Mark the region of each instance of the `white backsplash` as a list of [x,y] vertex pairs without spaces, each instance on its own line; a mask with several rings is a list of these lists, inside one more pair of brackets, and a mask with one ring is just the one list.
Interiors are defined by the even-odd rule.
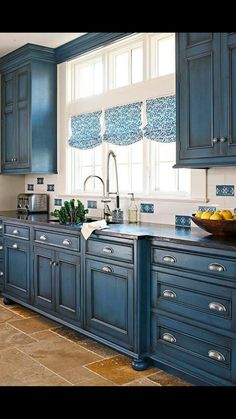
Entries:
[[[198,206],[213,206],[219,208],[227,208],[233,210],[236,206],[236,196],[231,197],[225,196],[216,196],[216,185],[235,185],[235,195],[236,193],[236,168],[231,167],[229,168],[213,168],[208,170],[208,179],[207,183],[208,195],[208,202],[185,202],[178,200],[151,199],[147,198],[143,199],[135,199],[138,208],[140,211],[140,202],[145,203],[154,204],[154,213],[139,213],[139,220],[147,222],[170,224],[175,224],[175,215],[186,215],[188,216],[197,211]],[[58,183],[59,178],[58,175],[49,175],[45,176],[41,175],[25,175],[25,191],[28,192],[27,188],[28,184],[33,184],[35,193],[45,192],[50,195],[50,211],[54,211],[53,210],[60,207],[54,205],[55,198],[61,198],[63,201],[72,197],[68,196],[60,196],[60,186]],[[103,204],[99,198],[95,197],[78,197],[87,208],[87,201],[92,200],[97,201],[97,209],[89,209],[89,215],[94,216],[100,216],[102,213]],[[124,219],[128,220],[128,209],[130,202],[130,197],[125,198],[120,198],[120,206],[124,211]],[[44,177],[44,184],[37,184],[37,177]],[[47,184],[54,185],[54,192],[47,191]],[[115,203],[115,199],[111,197],[110,209],[114,209]]]

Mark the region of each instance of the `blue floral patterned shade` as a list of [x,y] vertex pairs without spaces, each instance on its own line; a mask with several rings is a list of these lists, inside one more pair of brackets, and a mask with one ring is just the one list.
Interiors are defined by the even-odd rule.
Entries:
[[111,108],[105,110],[105,131],[103,139],[106,142],[118,145],[128,145],[136,142],[142,139],[143,135],[141,127],[142,122],[141,119],[141,108],[142,102],[135,103]]
[[147,124],[144,128],[144,137],[151,140],[158,142],[168,143],[176,141],[176,106],[175,95],[171,95],[173,96],[160,97],[152,99],[146,101],[146,106]]
[[72,135],[68,141],[70,146],[82,149],[89,149],[98,146],[102,141],[100,133],[101,127],[100,121],[100,117],[103,111],[99,111],[97,112],[89,113],[71,117],[71,129]]

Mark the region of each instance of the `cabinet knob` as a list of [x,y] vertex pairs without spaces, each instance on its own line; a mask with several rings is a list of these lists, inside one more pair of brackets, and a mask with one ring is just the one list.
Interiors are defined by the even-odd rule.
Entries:
[[44,234],[40,236],[40,240],[45,241],[47,241],[48,237],[47,239],[47,236]]
[[4,229],[3,228],[2,224],[1,226],[0,224],[0,230]]
[[4,274],[1,270],[0,272],[0,276],[1,278]]
[[171,334],[169,333],[165,333],[162,335],[162,339],[166,341],[171,343],[175,343],[176,342],[176,338]]
[[226,138],[225,137],[221,137],[220,140],[221,144],[222,143],[226,142]]
[[20,233],[18,229],[14,229],[12,233],[15,235],[19,235],[19,233]]
[[1,245],[0,246],[0,251],[3,250],[4,247]]
[[113,272],[112,268],[109,266],[104,266],[102,269],[102,271],[106,272],[111,273]]
[[208,355],[209,357],[218,361],[222,361],[221,362],[225,361],[225,356],[221,353],[217,351],[213,350],[210,350],[208,353]]
[[67,246],[71,246],[72,244],[71,240],[67,239],[64,239],[62,243],[62,244]]
[[213,310],[221,312],[225,312],[227,311],[226,307],[222,304],[217,302],[210,302],[208,306],[210,310]]
[[211,271],[221,272],[226,271],[226,269],[223,265],[216,263],[212,263],[208,265],[208,269]]
[[103,250],[104,253],[111,254],[114,252],[113,248],[108,247],[104,247]]
[[18,244],[16,243],[15,242],[12,246],[13,249],[18,249]]
[[170,290],[164,290],[162,294],[164,296],[162,297],[169,298],[175,298],[177,297],[176,293]]
[[175,257],[168,255],[165,256],[161,259],[165,262],[170,263],[175,263],[177,261]]
[[212,139],[212,145],[216,144],[219,140],[219,139],[215,137],[215,138]]

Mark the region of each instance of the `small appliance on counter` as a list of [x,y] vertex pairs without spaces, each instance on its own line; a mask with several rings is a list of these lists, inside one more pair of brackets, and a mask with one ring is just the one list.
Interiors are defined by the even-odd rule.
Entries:
[[17,212],[38,213],[48,213],[49,211],[49,196],[48,194],[38,193],[22,193],[17,195],[17,206],[16,210]]

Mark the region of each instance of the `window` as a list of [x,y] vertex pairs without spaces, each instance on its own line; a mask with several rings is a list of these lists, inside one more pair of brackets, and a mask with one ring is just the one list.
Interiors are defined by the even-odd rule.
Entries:
[[[67,115],[67,122],[70,116],[140,101],[144,102],[148,99],[168,95],[173,95],[175,91],[175,34],[152,34],[139,34],[113,44],[70,62],[67,68],[67,88],[72,92],[71,99],[68,104]],[[88,175],[96,175],[106,179],[106,160],[108,152],[111,148],[117,156],[119,183],[120,193],[126,195],[129,191],[141,196],[149,195],[156,196],[164,195],[173,196],[190,196],[191,188],[191,169],[172,169],[175,162],[175,143],[158,143],[145,139],[131,145],[117,146],[106,143],[89,150],[81,150],[67,146],[67,169],[66,174],[67,194],[80,194],[84,192],[84,181]],[[86,181],[86,193],[93,195],[102,195],[102,184],[97,178]],[[116,190],[113,162],[112,158],[110,162],[111,178],[110,190]],[[142,118],[145,127],[145,108]]]

